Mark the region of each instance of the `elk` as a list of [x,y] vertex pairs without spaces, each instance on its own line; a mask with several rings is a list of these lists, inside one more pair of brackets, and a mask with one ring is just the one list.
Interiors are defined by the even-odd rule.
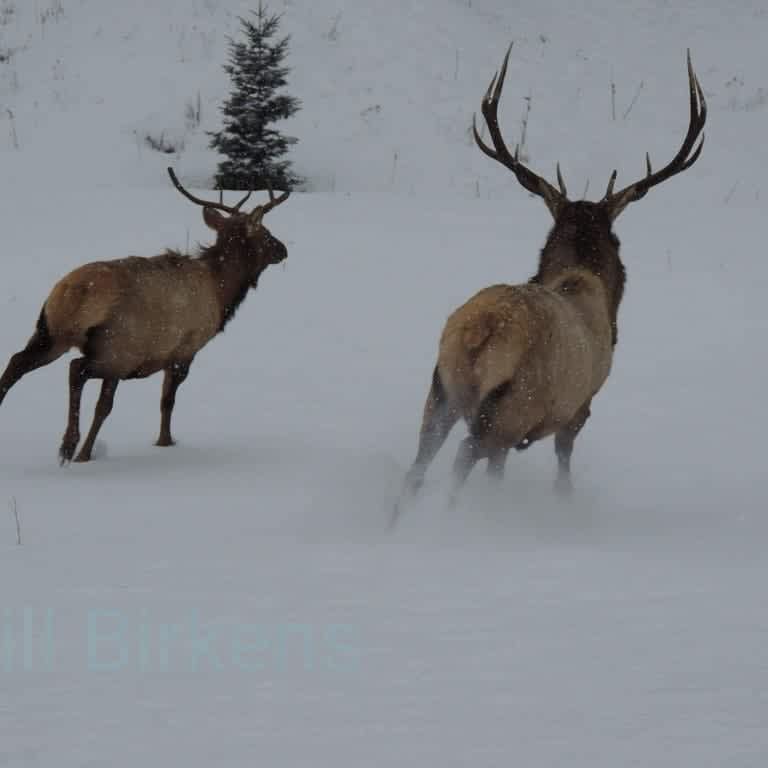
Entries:
[[12,356],[0,380],[0,404],[10,389],[23,375],[54,361],[74,347],[83,355],[71,361],[69,369],[69,418],[58,455],[62,464],[70,462],[80,439],[79,416],[82,391],[89,378],[103,380],[91,429],[74,461],[89,462],[97,434],[111,410],[118,381],[146,377],[163,370],[160,431],[156,446],[172,446],[171,419],[178,387],[185,380],[197,352],[226,327],[251,288],[255,288],[262,272],[270,265],[286,260],[287,248],[262,224],[265,215],[288,198],[287,191],[276,197],[269,188],[269,201],[246,214],[240,210],[252,193],[252,189],[233,206],[201,200],[183,188],[171,167],[166,169],[176,190],[201,208],[205,224],[216,232],[216,241],[192,257],[170,249],[155,257],[132,257],[84,264],[63,277],[53,288],[39,314],[36,329],[25,348]]
[[554,433],[558,466],[555,489],[566,494],[572,489],[570,468],[574,442],[590,415],[591,402],[608,377],[617,340],[617,316],[625,285],[625,270],[619,255],[619,241],[612,230],[612,224],[629,203],[642,199],[651,188],[692,166],[701,154],[704,138],[696,145],[706,120],[706,101],[687,54],[690,107],[689,127],[679,151],[667,165],[654,173],[646,153],[647,175],[619,191],[614,191],[617,171],[612,172],[604,197],[598,201],[570,201],[558,163],[557,168],[558,189],[520,162],[518,149],[511,155],[502,137],[497,112],[512,45],[482,99],[482,112],[494,147],[485,144],[473,120],[474,137],[480,151],[511,171],[526,190],[543,199],[554,221],[540,255],[537,273],[525,284],[491,286],[480,291],[450,315],[440,337],[438,357],[423,414],[417,456],[405,478],[391,523],[397,521],[403,501],[416,493],[422,485],[426,471],[456,422],[463,417],[470,434],[461,442],[453,467],[452,503],[477,461],[487,459],[487,474],[496,481],[502,478],[509,449],[521,450]]

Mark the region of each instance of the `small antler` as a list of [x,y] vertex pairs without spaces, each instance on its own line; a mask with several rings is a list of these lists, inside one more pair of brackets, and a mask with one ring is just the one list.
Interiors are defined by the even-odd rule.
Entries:
[[[703,148],[704,138],[702,131],[707,117],[707,107],[703,91],[691,64],[690,48],[687,52],[687,64],[689,83],[690,107],[690,115],[688,131],[680,148],[674,158],[664,167],[653,173],[649,154],[646,152],[646,176],[614,194],[613,189],[616,178],[616,170],[612,172],[603,201],[608,207],[614,219],[628,204],[644,197],[650,188],[690,167],[698,158]],[[701,133],[702,137],[695,149],[696,141]]]
[[284,192],[276,198],[274,194],[272,186],[269,180],[267,179],[266,183],[269,196],[270,202],[261,207],[262,209],[262,215],[265,214],[282,203],[287,200],[290,194],[290,190]]
[[168,166],[167,170],[172,182],[177,190],[188,199],[194,203],[206,207],[216,209],[232,214],[238,213],[243,204],[248,200],[254,190],[251,189],[235,206],[227,206],[222,202],[206,201],[193,195],[182,186],[172,168]]
[[523,187],[533,194],[543,197],[554,216],[559,205],[568,197],[558,162],[557,175],[560,192],[543,178],[533,172],[519,161],[519,145],[513,155],[509,152],[502,136],[498,120],[498,106],[507,70],[509,58],[512,48],[511,43],[502,63],[501,70],[495,74],[483,98],[481,107],[483,116],[487,125],[494,148],[487,146],[478,134],[475,117],[472,125],[475,141],[482,152],[511,170]]

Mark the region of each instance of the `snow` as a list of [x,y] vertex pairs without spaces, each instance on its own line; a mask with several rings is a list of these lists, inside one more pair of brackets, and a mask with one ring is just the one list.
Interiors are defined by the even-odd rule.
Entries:
[[[174,448],[153,447],[159,424],[159,377],[120,385],[96,461],[60,469],[56,456],[66,417],[66,361],[31,373],[8,394],[0,416],[0,766],[272,765],[763,766],[768,756],[768,615],[765,610],[765,361],[763,178],[767,160],[764,40],[768,17],[761,3],[593,2],[567,9],[553,2],[451,1],[331,3],[289,0],[281,29],[293,35],[291,83],[304,108],[285,128],[300,139],[293,158],[310,186],[269,215],[268,226],[288,246],[288,260],[267,271],[225,332],[200,353],[177,399]],[[0,293],[0,339],[5,359],[24,345],[52,282],[80,263],[211,241],[199,211],[173,190],[164,170],[169,163],[202,195],[216,163],[205,143],[227,86],[221,64],[246,2],[159,0],[145,4],[84,0],[23,2],[0,2],[0,47],[24,46],[0,70],[4,277]],[[551,492],[556,465],[550,440],[510,458],[504,486],[495,492],[476,470],[455,509],[445,508],[450,466],[461,431],[457,428],[427,476],[424,492],[392,535],[386,528],[394,498],[413,455],[439,334],[448,313],[482,286],[532,275],[549,223],[547,209],[472,145],[466,129],[510,39],[515,40],[500,116],[510,144],[518,138],[526,96],[532,96],[527,148],[533,168],[552,177],[559,158],[569,188],[598,198],[615,166],[622,186],[643,172],[646,149],[658,167],[678,148],[687,120],[685,49],[689,47],[710,107],[705,148],[697,165],[629,207],[616,224],[628,277],[614,368],[574,452],[575,498],[565,503]],[[145,130],[185,139],[179,155],[155,154],[140,139]],[[183,109],[201,92],[203,125],[186,126]],[[83,427],[89,422],[98,387],[91,382],[83,402]],[[617,84],[617,121],[611,121],[610,79]],[[18,510],[22,541],[18,546],[11,499]]]

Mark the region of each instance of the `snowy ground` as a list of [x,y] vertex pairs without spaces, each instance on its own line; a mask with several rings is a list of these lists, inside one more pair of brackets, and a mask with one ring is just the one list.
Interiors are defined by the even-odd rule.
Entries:
[[[270,268],[225,333],[202,352],[179,394],[172,450],[152,446],[159,424],[159,378],[123,383],[103,433],[107,454],[88,465],[60,468],[55,459],[66,416],[66,361],[30,374],[7,396],[0,419],[0,766],[272,765],[277,766],[764,766],[768,757],[768,624],[764,464],[766,387],[762,186],[766,164],[765,11],[745,1],[727,12],[691,3],[592,4],[582,15],[543,3],[439,2],[337,5],[291,0],[284,22],[296,41],[293,64],[304,109],[296,120],[297,162],[313,187],[270,214],[269,227],[290,249],[286,265]],[[443,505],[458,428],[428,476],[424,495],[393,535],[385,530],[392,501],[411,459],[442,322],[455,306],[485,284],[528,278],[549,225],[546,211],[466,141],[465,127],[510,36],[520,41],[505,94],[510,137],[516,134],[523,96],[535,88],[529,147],[537,170],[548,172],[559,157],[571,187],[599,195],[614,165],[625,183],[641,171],[645,148],[660,165],[678,147],[686,120],[684,50],[689,44],[711,107],[704,155],[695,167],[629,208],[616,225],[629,275],[615,366],[574,453],[575,498],[564,504],[550,492],[555,463],[550,441],[512,458],[502,491],[490,494],[479,471],[454,511]],[[198,88],[224,87],[218,69],[230,12],[217,2],[156,2],[147,17],[123,4],[74,0],[43,25],[26,4],[3,30],[30,42],[14,61],[20,86],[3,97],[14,113],[20,147],[4,146],[2,190],[6,277],[0,290],[0,364],[25,343],[52,282],[80,262],[209,241],[199,212],[172,189],[162,168],[171,161],[192,181],[206,179],[215,162],[196,131],[179,157],[155,155],[135,143],[134,125],[169,125]],[[610,120],[611,67],[625,110],[640,79],[646,83],[628,119]],[[383,103],[374,125],[359,116],[368,103]],[[219,91],[205,92],[210,129]],[[82,414],[89,419],[97,387],[89,385]],[[341,10],[337,41],[324,37]],[[9,505],[14,497],[20,521],[22,546]],[[57,57],[62,76],[43,77]]]

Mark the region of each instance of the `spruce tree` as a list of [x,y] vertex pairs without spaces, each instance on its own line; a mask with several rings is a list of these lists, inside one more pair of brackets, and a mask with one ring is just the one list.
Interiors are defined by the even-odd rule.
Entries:
[[277,31],[281,16],[268,13],[267,8],[260,2],[253,21],[240,18],[245,41],[229,40],[229,59],[224,68],[232,80],[233,90],[222,108],[224,127],[220,132],[208,132],[212,138],[209,145],[227,158],[219,163],[215,179],[218,186],[229,189],[265,188],[268,182],[276,189],[291,189],[303,180],[292,172],[290,161],[284,157],[297,138],[282,135],[271,125],[277,121],[291,117],[300,107],[299,99],[276,92],[286,84],[289,69],[282,64],[288,50],[289,35],[276,41],[272,39]]

